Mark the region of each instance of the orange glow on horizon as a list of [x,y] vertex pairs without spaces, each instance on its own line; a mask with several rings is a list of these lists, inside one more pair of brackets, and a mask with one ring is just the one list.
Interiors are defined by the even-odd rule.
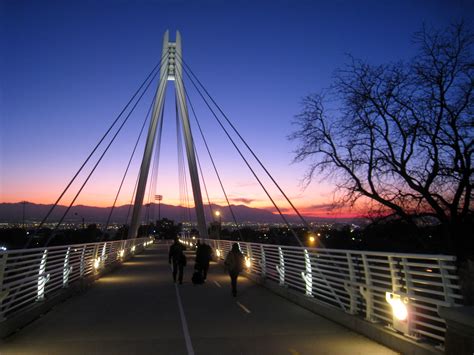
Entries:
[[[367,217],[367,213],[360,209],[339,208],[331,211],[320,211],[316,209],[311,209],[311,206],[296,206],[303,217],[324,218],[363,218]],[[35,204],[51,205],[55,202],[47,198],[31,199],[22,199],[9,197],[11,198],[4,198],[0,203],[18,203],[25,201]],[[235,203],[230,202],[233,205],[243,205],[251,208],[255,208],[269,211],[273,214],[278,215],[278,213],[272,205],[271,207],[264,201],[254,201],[251,203],[245,203],[241,202]],[[76,206],[87,206],[92,207],[107,208],[112,206],[112,203],[91,198],[93,199],[85,199],[73,205]],[[179,200],[171,199],[160,203],[162,204],[177,207],[188,207],[181,204]],[[296,217],[297,213],[290,209],[281,209],[283,214]],[[226,205],[226,200],[221,201],[217,200],[211,203],[224,207]],[[116,207],[130,204],[130,200],[129,202],[122,200],[117,202]],[[69,205],[70,201],[66,201],[64,202],[60,202],[59,205]],[[189,208],[194,208],[194,204],[191,200],[190,203]],[[151,201],[151,203],[158,204],[158,201]],[[148,202],[144,202],[146,205]]]

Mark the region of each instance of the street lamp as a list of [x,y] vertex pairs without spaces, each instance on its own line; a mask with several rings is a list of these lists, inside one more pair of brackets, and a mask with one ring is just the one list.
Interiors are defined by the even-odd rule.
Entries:
[[163,198],[163,195],[155,195],[155,200],[159,201],[158,202],[158,220],[162,219],[161,218],[161,202]]
[[79,216],[78,213],[76,213],[74,214],[82,219],[82,229],[85,229],[85,218],[83,216]]

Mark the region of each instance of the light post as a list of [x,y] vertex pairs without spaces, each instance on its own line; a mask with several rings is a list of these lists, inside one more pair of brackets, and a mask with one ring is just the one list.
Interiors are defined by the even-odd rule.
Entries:
[[82,219],[82,229],[85,229],[85,218],[83,216],[79,216],[78,213],[76,213],[74,214]]
[[155,200],[159,201],[158,202],[158,220],[162,219],[161,218],[161,202],[163,198],[163,195],[155,195]]

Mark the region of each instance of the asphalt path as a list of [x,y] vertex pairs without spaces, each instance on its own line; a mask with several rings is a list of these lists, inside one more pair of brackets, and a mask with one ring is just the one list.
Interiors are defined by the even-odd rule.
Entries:
[[232,297],[229,278],[220,265],[211,264],[207,282],[202,285],[192,285],[191,280],[193,265],[193,254],[189,254],[183,285],[174,285],[167,257],[167,247],[159,245],[154,246],[124,263],[123,267],[99,279],[83,294],[68,299],[0,344],[0,354],[194,354],[292,354],[395,354],[397,353],[362,336],[296,305],[274,294],[243,277],[239,277],[237,298]]

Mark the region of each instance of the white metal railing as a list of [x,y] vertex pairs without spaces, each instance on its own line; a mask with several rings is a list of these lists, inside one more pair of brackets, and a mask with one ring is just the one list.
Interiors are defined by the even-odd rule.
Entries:
[[20,312],[36,306],[50,295],[68,287],[73,282],[90,275],[99,275],[104,268],[112,263],[119,262],[142,250],[148,245],[152,243],[152,239],[148,238],[133,239],[93,243],[59,246],[44,248],[0,251],[0,323]]
[[[283,287],[288,287],[304,294],[309,298],[354,315],[361,315],[368,320],[386,325],[408,336],[443,345],[446,331],[446,322],[438,315],[438,306],[454,307],[462,304],[462,299],[454,256],[373,252],[348,250],[308,248],[238,242],[241,250],[250,261],[250,265],[245,272],[274,281]],[[206,240],[213,248],[220,261],[224,259],[235,241],[221,240]],[[185,242],[191,245],[192,239]]]

